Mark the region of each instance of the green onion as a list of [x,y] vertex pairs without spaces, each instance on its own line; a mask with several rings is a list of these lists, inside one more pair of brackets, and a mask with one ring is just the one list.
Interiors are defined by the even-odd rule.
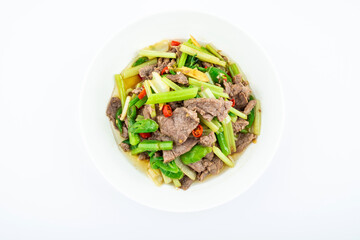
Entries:
[[188,89],[182,89],[182,90],[166,92],[153,94],[148,98],[147,104],[154,104],[172,102],[177,101],[181,101],[193,98],[197,95],[198,89],[199,88],[190,88]]
[[176,73],[173,69],[169,69],[169,73],[172,75],[176,75]]
[[237,116],[246,120],[247,119],[247,115],[246,115],[243,113],[232,107],[230,108],[230,112],[231,112]]
[[261,123],[261,109],[260,102],[257,98],[256,102],[257,100],[255,107],[255,119],[253,125],[253,133],[256,135],[260,135]]
[[164,141],[164,142],[153,140],[143,140],[143,141],[139,143],[137,148],[131,151],[131,154],[134,155],[138,154],[142,152],[149,151],[150,151],[171,150],[173,147],[173,142],[171,141]]
[[125,102],[126,98],[126,93],[124,85],[124,81],[121,75],[119,74],[115,74],[115,80],[118,90],[121,102],[122,107],[124,107]]
[[218,156],[227,166],[232,167],[234,167],[234,162],[233,162],[223,154],[223,153],[218,147],[214,146],[213,147],[213,151],[217,157]]
[[181,90],[182,88],[176,84],[175,83],[164,76],[163,76],[161,80],[168,86],[174,90]]
[[180,48],[180,51],[189,55],[194,56],[196,53],[196,57],[201,60],[204,61],[216,64],[224,67],[226,66],[226,62],[222,61],[218,58],[209,54],[203,52],[190,47],[186,45],[182,44]]
[[134,76],[138,74],[140,69],[146,66],[152,65],[157,63],[157,59],[153,59],[151,60],[146,62],[135,67],[132,67],[124,70],[121,74],[124,79],[127,78]]
[[178,68],[184,67],[188,54],[184,53],[183,52],[179,60],[178,64]]
[[208,50],[214,55],[219,58],[219,59],[224,61],[223,57],[219,54],[216,48],[211,44],[208,44],[205,46],[207,50]]
[[131,107],[137,103],[140,99],[139,100],[138,96],[135,96],[129,103],[129,107]]
[[176,58],[176,53],[168,52],[159,51],[147,50],[140,50],[139,53],[140,56],[153,57],[171,58]]

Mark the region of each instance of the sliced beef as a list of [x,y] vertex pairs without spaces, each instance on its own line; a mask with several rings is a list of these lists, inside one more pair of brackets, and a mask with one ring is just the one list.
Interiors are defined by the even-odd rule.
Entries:
[[205,161],[201,160],[190,164],[187,165],[197,172],[203,172],[206,168],[205,164],[204,166]]
[[124,150],[123,151],[127,152],[130,151],[130,145],[129,145],[125,143],[120,143],[120,147]]
[[169,162],[173,160],[177,157],[191,150],[198,142],[198,140],[194,138],[188,138],[185,142],[180,145],[174,145],[172,150],[168,150],[164,151],[163,152],[164,163]]
[[204,146],[211,147],[212,147],[213,143],[216,141],[216,137],[214,133],[215,132],[211,132],[211,133],[205,136],[201,136],[200,138],[200,142],[199,143]]
[[183,103],[183,101],[175,101],[177,102],[173,102],[167,103],[171,106],[172,110],[173,111],[176,109],[184,106]]
[[256,104],[256,100],[253,100],[249,101],[245,108],[243,112],[245,115],[248,115],[252,110],[255,106]]
[[211,152],[209,153],[202,159],[207,160],[211,161],[214,157],[214,152]]
[[145,119],[151,119],[151,114],[152,110],[151,106],[146,104],[147,105],[145,105],[139,110],[139,114],[143,116],[144,116]]
[[169,52],[170,52],[176,53],[176,56],[179,57],[181,56],[181,52],[179,51],[180,47],[181,46],[170,46]]
[[142,92],[143,88],[142,87],[138,87],[140,88],[137,88],[133,90],[132,91],[133,94],[137,95]]
[[128,139],[129,138],[128,133],[128,129],[124,123],[122,127],[123,131],[121,134],[122,137],[126,139]]
[[196,128],[200,121],[197,116],[196,112],[190,110],[184,107],[174,109],[172,117],[158,116],[157,121],[159,125],[161,133],[166,135],[173,139],[176,144],[181,144],[185,142],[192,130]]
[[192,99],[184,101],[184,106],[191,110],[195,110],[196,111],[203,116],[206,120],[210,121],[215,117],[217,117],[219,121],[223,121],[227,116],[228,112],[232,105],[232,102],[228,101],[224,101],[224,99],[222,98],[218,99],[198,98],[194,98],[196,99]]
[[155,69],[156,64],[155,66],[155,64],[153,65],[146,66],[140,69],[139,68],[139,73],[140,77],[144,80],[148,80],[153,78],[152,73]]
[[211,161],[209,160],[201,160],[202,164],[203,165],[205,169],[197,174],[197,178],[199,181],[203,181],[205,177],[211,174],[215,175],[219,173],[223,166],[223,162],[217,157],[214,157]]
[[161,73],[164,68],[170,63],[170,59],[168,58],[158,58],[157,64],[155,68],[155,71],[159,73]]
[[247,105],[249,96],[250,96],[251,91],[249,87],[247,86],[245,86],[241,83],[237,83],[233,84],[229,82],[224,82],[223,85],[224,83],[225,92],[228,93],[230,98],[235,99],[235,108],[241,110]]
[[242,78],[240,74],[236,74],[238,75],[235,75],[233,79],[234,81],[234,83],[242,83]]
[[149,160],[150,159],[149,155],[145,152],[143,152],[139,154],[138,157],[139,160]]
[[112,97],[107,107],[106,114],[113,123],[113,124],[117,130],[116,121],[116,114],[117,110],[121,107],[121,102],[120,98],[116,97]]
[[253,133],[249,133],[243,134],[241,132],[236,142],[237,151],[238,153],[244,151],[247,146],[255,139],[256,139],[256,135],[252,134]]
[[180,188],[184,190],[186,190],[190,187],[193,182],[194,181],[187,176],[185,174],[184,176],[181,180],[180,178],[181,187]]
[[202,61],[201,63],[202,67],[207,68],[209,68],[213,65],[211,63],[205,62]]
[[174,82],[185,85],[189,85],[187,84],[189,83],[187,78],[183,73],[179,72],[178,72],[174,75],[167,75],[167,78]]
[[163,134],[159,131],[155,131],[155,133],[154,131],[148,139],[151,140],[165,141],[169,141],[173,140],[169,137]]
[[235,133],[237,133],[244,129],[245,129],[245,128],[249,123],[249,122],[241,118],[238,118],[237,121],[232,123],[233,131]]

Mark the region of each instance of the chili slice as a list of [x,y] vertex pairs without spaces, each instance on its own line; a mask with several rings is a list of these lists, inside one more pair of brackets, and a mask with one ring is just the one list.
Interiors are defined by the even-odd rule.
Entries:
[[230,101],[232,102],[232,107],[236,106],[235,105],[235,99],[231,99]]
[[203,127],[200,125],[198,125],[192,132],[193,136],[197,138],[201,137],[203,132]]
[[140,99],[144,98],[146,96],[146,92],[145,88],[139,93],[138,98]]
[[162,75],[168,70],[168,66],[167,66],[162,69],[164,70],[162,70],[160,75]]
[[162,110],[165,117],[169,117],[172,116],[173,112],[172,114],[172,109],[170,105],[166,104],[167,105],[164,105]]
[[180,42],[176,41],[172,40],[174,41],[171,41],[171,46],[177,46],[181,44]]
[[145,139],[149,138],[151,135],[151,133],[139,133],[140,136]]

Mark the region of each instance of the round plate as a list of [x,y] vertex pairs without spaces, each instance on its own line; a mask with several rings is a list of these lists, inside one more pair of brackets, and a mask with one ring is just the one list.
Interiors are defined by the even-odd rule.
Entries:
[[[150,16],[128,26],[110,39],[98,53],[91,65],[85,78],[81,94],[80,115],[83,138],[87,149],[95,165],[107,180],[117,189],[125,195],[137,202],[156,209],[179,212],[204,210],[227,202],[244,192],[261,176],[273,158],[282,134],[284,113],[281,86],[271,61],[256,41],[237,27],[216,17],[200,13],[179,11],[162,13]],[[141,171],[135,168],[131,161],[117,148],[105,111],[114,86],[114,74],[118,73],[136,56],[136,52],[140,49],[164,39],[187,39],[190,33],[202,42],[210,42],[220,49],[239,65],[247,76],[256,97],[261,100],[262,112],[262,128],[256,144],[251,144],[236,162],[235,167],[224,171],[220,174],[202,182],[194,184],[186,191],[176,189],[171,185],[156,186],[148,176]]]

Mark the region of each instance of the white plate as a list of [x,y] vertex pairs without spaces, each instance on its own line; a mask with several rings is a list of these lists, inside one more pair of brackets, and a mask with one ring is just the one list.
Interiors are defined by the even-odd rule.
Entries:
[[[142,204],[158,209],[178,212],[195,211],[211,208],[229,201],[247,190],[263,173],[272,159],[277,148],[282,133],[284,116],[282,92],[280,83],[271,62],[260,46],[251,37],[235,26],[225,21],[206,14],[190,12],[168,12],[147,17],[127,27],[110,39],[99,52],[92,63],[85,78],[81,95],[80,114],[83,138],[88,151],[96,166],[107,180],[117,189],[128,197]],[[261,134],[256,144],[252,144],[237,161],[234,168],[228,169],[221,174],[200,184],[195,184],[186,191],[178,190],[171,186],[165,186],[157,187],[147,175],[135,168],[130,160],[125,157],[119,150],[114,140],[105,111],[114,86],[114,74],[119,72],[135,57],[138,50],[146,46],[164,39],[181,39],[188,38],[190,33],[200,41],[212,43],[218,48],[223,50],[228,56],[239,64],[247,76],[256,97],[260,99],[262,104],[262,125]]]

